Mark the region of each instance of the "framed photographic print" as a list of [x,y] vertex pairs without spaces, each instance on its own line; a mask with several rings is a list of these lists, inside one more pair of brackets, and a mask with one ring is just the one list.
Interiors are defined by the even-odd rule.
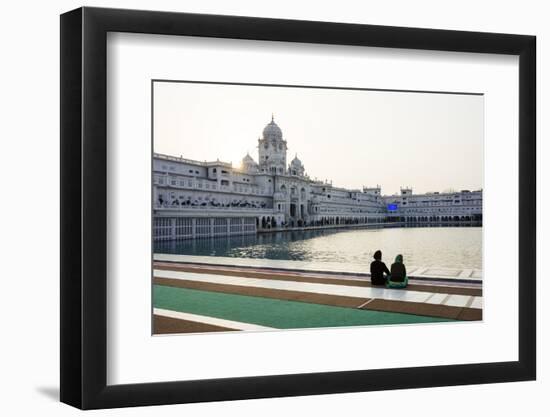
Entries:
[[85,409],[533,380],[536,374],[535,168],[535,37],[529,36],[228,16],[90,8],[82,8],[61,15],[61,401]]

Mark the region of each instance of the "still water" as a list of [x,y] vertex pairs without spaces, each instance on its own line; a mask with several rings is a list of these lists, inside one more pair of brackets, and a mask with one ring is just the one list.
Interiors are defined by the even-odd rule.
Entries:
[[469,268],[482,269],[482,227],[435,227],[431,228],[403,228],[335,230],[317,230],[267,233],[255,235],[166,242],[155,242],[155,253],[166,253],[202,256],[214,256],[304,261],[321,263],[326,262],[348,264],[367,267],[372,260],[373,253],[378,249],[382,251],[384,261],[391,263],[397,254],[402,254],[407,265],[450,268]]

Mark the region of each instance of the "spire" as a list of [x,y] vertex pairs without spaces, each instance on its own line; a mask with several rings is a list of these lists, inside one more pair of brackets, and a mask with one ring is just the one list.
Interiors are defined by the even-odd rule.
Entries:
[[274,122],[274,115],[272,112],[272,120],[270,121]]

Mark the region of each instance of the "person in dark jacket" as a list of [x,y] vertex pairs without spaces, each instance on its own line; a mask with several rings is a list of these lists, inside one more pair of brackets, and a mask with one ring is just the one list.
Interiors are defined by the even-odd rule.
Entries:
[[387,280],[386,285],[389,288],[406,288],[408,284],[408,279],[405,266],[403,262],[403,256],[400,254],[396,256],[395,261],[391,266],[391,271],[390,275]]
[[374,254],[374,261],[370,264],[371,284],[374,285],[386,285],[387,277],[390,273],[390,272],[384,262],[381,261],[382,256],[382,252],[378,249]]

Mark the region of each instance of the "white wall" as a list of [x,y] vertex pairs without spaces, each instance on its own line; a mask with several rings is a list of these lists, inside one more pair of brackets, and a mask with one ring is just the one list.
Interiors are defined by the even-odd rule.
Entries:
[[[2,10],[2,53],[0,98],[2,107],[0,177],[2,181],[2,203],[0,207],[0,236],[2,240],[2,299],[0,309],[2,339],[0,361],[1,409],[4,415],[77,415],[75,410],[57,402],[58,384],[58,356],[59,190],[58,145],[59,107],[59,13],[81,6],[79,1],[64,0],[55,2],[4,2]],[[419,0],[336,2],[281,0],[265,2],[241,0],[148,1],[144,0],[104,1],[87,0],[86,5],[304,19],[437,28],[533,34],[538,36],[538,100],[539,140],[548,133],[548,122],[542,119],[550,88],[544,73],[548,74],[550,30],[544,1],[476,1],[464,0],[450,2]],[[539,295],[539,380],[535,382],[293,398],[104,411],[93,415],[192,415],[224,416],[273,415],[304,415],[329,416],[341,414],[357,415],[458,416],[483,415],[548,415],[550,407],[547,398],[550,387],[549,345],[550,327],[546,321],[550,315],[550,302],[541,303],[550,289],[548,277],[540,276],[538,289]],[[549,168],[540,169],[542,154],[549,158],[547,144],[539,148],[539,172],[547,179]],[[544,178],[539,178],[539,209],[550,203],[547,195],[542,195]],[[548,248],[547,236],[539,241],[539,259]],[[548,220],[539,222],[539,236],[548,229]]]

